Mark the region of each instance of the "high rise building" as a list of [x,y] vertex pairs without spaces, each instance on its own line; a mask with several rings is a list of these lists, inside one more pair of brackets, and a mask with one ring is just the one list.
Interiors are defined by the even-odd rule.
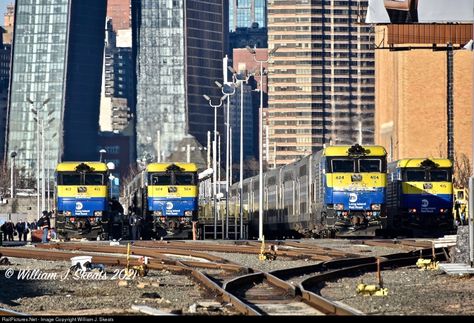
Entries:
[[50,0],[35,0],[33,6],[31,0],[17,0],[12,62],[12,75],[9,98],[8,139],[8,152],[17,151],[16,163],[20,169],[30,175],[36,174],[37,156],[40,146],[37,142],[38,136],[37,120],[44,120],[44,130],[43,137],[46,144],[44,163],[46,168],[54,169],[58,160],[97,160],[99,156],[96,150],[98,135],[99,106],[104,43],[104,25],[106,14],[106,0],[55,0],[53,4]]
[[[126,130],[131,133],[131,129],[133,125],[131,121],[131,108],[134,102],[133,93],[133,73],[132,75],[133,63],[131,57],[131,33],[126,33],[127,30],[120,30],[116,33],[113,29],[112,20],[108,16],[106,26],[106,32],[104,56],[104,63],[102,85],[100,120],[100,130],[110,132],[121,133]],[[128,42],[120,38],[124,35],[128,36]],[[118,47],[118,45],[123,46],[127,47]]]
[[[246,49],[233,49],[233,69],[237,72],[247,76],[256,74],[248,79],[248,84],[244,84],[244,130],[243,134],[244,148],[244,160],[254,159],[258,160],[259,156],[259,149],[258,145],[259,141],[258,132],[259,109],[260,105],[260,93],[255,90],[260,88],[260,76],[259,74],[260,64],[255,61],[251,53]],[[232,129],[232,151],[233,163],[238,163],[240,159],[240,113],[241,105],[240,100],[241,98],[240,87],[238,87],[235,94],[230,99],[231,106],[230,113],[230,117]],[[263,107],[267,108],[267,76],[265,73],[263,77],[264,88]],[[267,56],[267,49],[256,49],[257,59],[265,60]],[[262,64],[265,72],[267,68],[267,63]]]
[[260,27],[267,27],[267,19],[266,15],[267,11],[267,0],[229,0],[229,30],[234,31],[239,27],[251,27],[254,22],[257,22]]
[[[6,35],[3,32],[0,36],[0,159],[3,159],[5,151],[5,141],[7,118],[8,87],[9,86],[10,70],[11,44],[4,44],[2,40],[2,35]],[[4,29],[0,27],[0,31],[3,31]]]
[[367,7],[367,0],[320,0],[316,1],[300,0],[268,0],[268,41],[270,50],[281,46],[274,54],[269,67],[269,101],[270,147],[275,146],[276,150],[275,162],[277,166],[287,164],[322,148],[324,144],[352,144],[359,141],[365,144],[373,143],[374,103],[374,53],[371,26],[360,24]]
[[[130,163],[136,160],[134,122],[133,120],[135,105],[134,72],[133,70],[131,28],[130,0],[109,0],[107,3],[107,16],[102,87],[100,117],[101,142],[109,140],[115,141],[119,137],[121,143],[125,142],[128,144],[120,146],[121,155],[131,157],[128,159],[121,158],[121,162],[116,167],[115,175],[123,175],[124,171],[128,171]],[[96,149],[100,150],[101,146]],[[123,151],[126,149],[130,151]]]
[[5,31],[3,35],[3,43],[6,44],[11,44],[12,42],[14,25],[15,13],[15,4],[11,3],[7,5],[7,7],[6,11],[4,15],[4,25]]
[[184,1],[168,0],[133,0],[132,5],[132,15],[134,59],[136,63],[137,91],[136,114],[137,144],[137,155],[138,159],[156,160],[173,152],[179,142],[188,134],[193,135],[203,146],[207,146],[207,131],[214,128],[214,111],[203,98],[204,93],[216,99],[222,95],[220,90],[215,86],[214,81],[223,79],[222,62],[226,48],[227,14],[225,2],[218,0],[188,0]]
[[113,30],[116,32],[122,29],[127,29],[131,28],[131,9],[130,11],[131,0],[107,0],[107,17],[111,18],[112,22]]
[[253,24],[251,28],[240,27],[233,31],[229,33],[229,46],[230,50],[229,54],[233,55],[232,49],[237,48],[245,48],[246,46],[260,48],[267,48],[268,46],[267,28],[259,28],[257,24]]

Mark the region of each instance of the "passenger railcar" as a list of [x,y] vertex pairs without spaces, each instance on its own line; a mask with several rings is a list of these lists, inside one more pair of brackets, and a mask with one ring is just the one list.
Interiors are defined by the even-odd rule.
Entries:
[[389,216],[389,228],[398,231],[404,231],[413,229],[417,229],[434,233],[438,230],[443,231],[451,231],[453,228],[453,186],[452,179],[453,167],[452,162],[448,159],[432,158],[420,159],[404,159],[389,164],[389,180],[387,190],[387,201]]
[[[264,174],[264,229],[267,235],[278,236],[287,236],[310,235],[325,236],[332,235],[337,231],[357,230],[372,228],[384,228],[386,224],[385,196],[386,192],[387,171],[386,152],[382,146],[361,146],[356,144],[352,146],[330,146],[312,155],[307,156],[296,162],[269,171]],[[250,237],[256,237],[258,230],[258,202],[259,176],[244,179],[243,186],[243,208],[249,215],[249,229]],[[233,188],[240,184],[235,183]],[[232,189],[231,193],[237,191]]]
[[104,238],[107,233],[108,213],[110,211],[108,179],[109,171],[105,163],[97,162],[62,162],[57,165],[56,170],[56,203],[57,207],[56,216],[56,229],[60,237],[65,239],[74,238],[96,238],[100,236]]
[[144,232],[142,233],[144,238],[159,238],[168,235],[188,237],[192,235],[192,221],[197,221],[198,217],[198,200],[199,192],[197,168],[196,164],[190,163],[151,163],[146,166],[145,170],[138,174],[129,186],[132,191],[133,199],[132,204],[137,213],[142,216],[144,223]]

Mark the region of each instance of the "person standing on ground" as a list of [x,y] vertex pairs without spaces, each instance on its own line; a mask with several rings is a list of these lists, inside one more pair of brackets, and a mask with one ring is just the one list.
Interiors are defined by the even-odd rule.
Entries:
[[140,239],[141,229],[140,227],[141,225],[139,217],[137,216],[135,212],[132,212],[132,213],[129,219],[129,223],[131,227],[132,240],[138,240]]
[[[16,226],[16,230],[18,233],[19,241],[23,241],[22,240],[23,235],[27,228],[25,223],[21,218],[18,223],[17,221],[15,228]],[[25,242],[26,240],[26,236],[24,240]]]
[[9,220],[6,225],[6,230],[8,238],[8,241],[14,241],[14,236],[15,228],[13,222],[10,220]]
[[50,228],[50,220],[48,214],[48,213],[46,210],[42,212],[44,213],[40,219],[37,224],[38,227],[43,230],[42,243],[47,243],[48,241],[48,232]]
[[7,232],[7,222],[5,222],[1,225],[0,230],[2,231],[3,235],[3,239],[4,241],[8,241]]

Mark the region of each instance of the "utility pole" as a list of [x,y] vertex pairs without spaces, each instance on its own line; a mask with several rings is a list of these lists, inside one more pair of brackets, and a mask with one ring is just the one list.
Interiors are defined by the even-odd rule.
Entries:
[[454,159],[454,137],[453,114],[453,108],[454,110],[453,101],[453,47],[451,43],[447,43],[447,52],[446,50],[447,55],[447,156],[453,163]]
[[251,48],[247,45],[247,49],[253,56],[254,61],[260,64],[260,97],[259,120],[258,126],[259,132],[259,204],[258,208],[259,212],[259,236],[258,240],[262,242],[264,238],[263,231],[263,218],[264,214],[263,209],[264,205],[263,200],[264,197],[263,192],[263,121],[262,123],[263,115],[263,63],[266,62],[268,63],[273,55],[278,49],[280,47],[275,47],[269,51],[267,59],[263,60],[258,60],[256,57],[256,50]]
[[42,197],[41,202],[41,206],[42,210],[46,210],[46,203],[45,197],[46,199],[45,193],[46,189],[45,182],[45,145],[44,120],[44,116],[41,120],[41,163],[42,167],[41,171],[42,175],[41,182],[41,191],[42,189],[41,195]]

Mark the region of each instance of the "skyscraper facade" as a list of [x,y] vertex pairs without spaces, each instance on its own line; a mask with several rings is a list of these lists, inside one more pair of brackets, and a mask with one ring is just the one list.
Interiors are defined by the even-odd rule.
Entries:
[[12,42],[14,23],[14,19],[15,19],[14,15],[15,11],[15,4],[11,3],[7,5],[6,11],[4,15],[4,24],[5,32],[3,35],[3,44],[11,44]]
[[252,26],[253,23],[257,22],[259,27],[266,27],[267,25],[266,13],[267,9],[267,0],[229,0],[229,30],[234,31],[239,27],[243,27],[247,28]]
[[[11,151],[17,151],[16,165],[30,175],[36,174],[37,156],[39,149],[38,136],[42,135],[47,144],[44,166],[53,170],[58,160],[94,160],[99,158],[96,151],[98,128],[100,92],[104,42],[104,27],[106,8],[106,0],[57,0],[52,3],[48,0],[17,0],[12,63],[12,77],[10,87],[8,125],[8,156]],[[37,126],[43,120],[44,133],[40,134]]]
[[[11,44],[6,44],[2,41],[0,41],[0,154],[0,159],[3,159],[5,151],[5,145],[7,117],[8,89],[9,85],[10,71]],[[0,34],[0,40],[3,39]]]
[[[243,136],[244,145],[243,156],[244,160],[254,159],[258,160],[259,156],[258,139],[259,141],[258,133],[259,127],[258,122],[259,118],[260,98],[260,93],[255,89],[260,89],[260,75],[255,75],[259,72],[260,64],[255,61],[252,54],[245,48],[233,49],[233,68],[236,72],[249,77],[248,82],[244,84],[243,119],[244,123]],[[236,90],[235,95],[231,96],[230,123],[232,127],[232,155],[234,163],[238,163],[240,159],[240,123],[241,95],[239,86]],[[263,107],[267,108],[267,75],[263,74],[263,80],[264,86]],[[257,59],[266,60],[267,49],[256,49],[256,55]],[[267,63],[262,65],[265,72],[267,69]]]
[[216,87],[213,81],[222,80],[222,60],[227,45],[226,38],[227,23],[225,2],[218,0],[189,0],[185,1],[167,0],[133,0],[132,5],[133,46],[137,81],[136,123],[137,135],[137,155],[138,159],[156,160],[173,152],[179,142],[188,134],[193,135],[205,147],[207,139],[207,131],[213,129],[214,121],[214,112],[201,95],[206,94],[215,98],[220,97],[220,91]]
[[324,144],[351,144],[358,142],[365,144],[373,143],[374,130],[374,50],[371,45],[373,36],[370,26],[361,24],[361,17],[365,17],[368,0],[296,0],[292,1],[280,0],[269,0],[268,16],[269,50],[280,46],[271,59],[269,70],[269,101],[270,147],[276,147],[275,165],[284,165],[322,148]]

